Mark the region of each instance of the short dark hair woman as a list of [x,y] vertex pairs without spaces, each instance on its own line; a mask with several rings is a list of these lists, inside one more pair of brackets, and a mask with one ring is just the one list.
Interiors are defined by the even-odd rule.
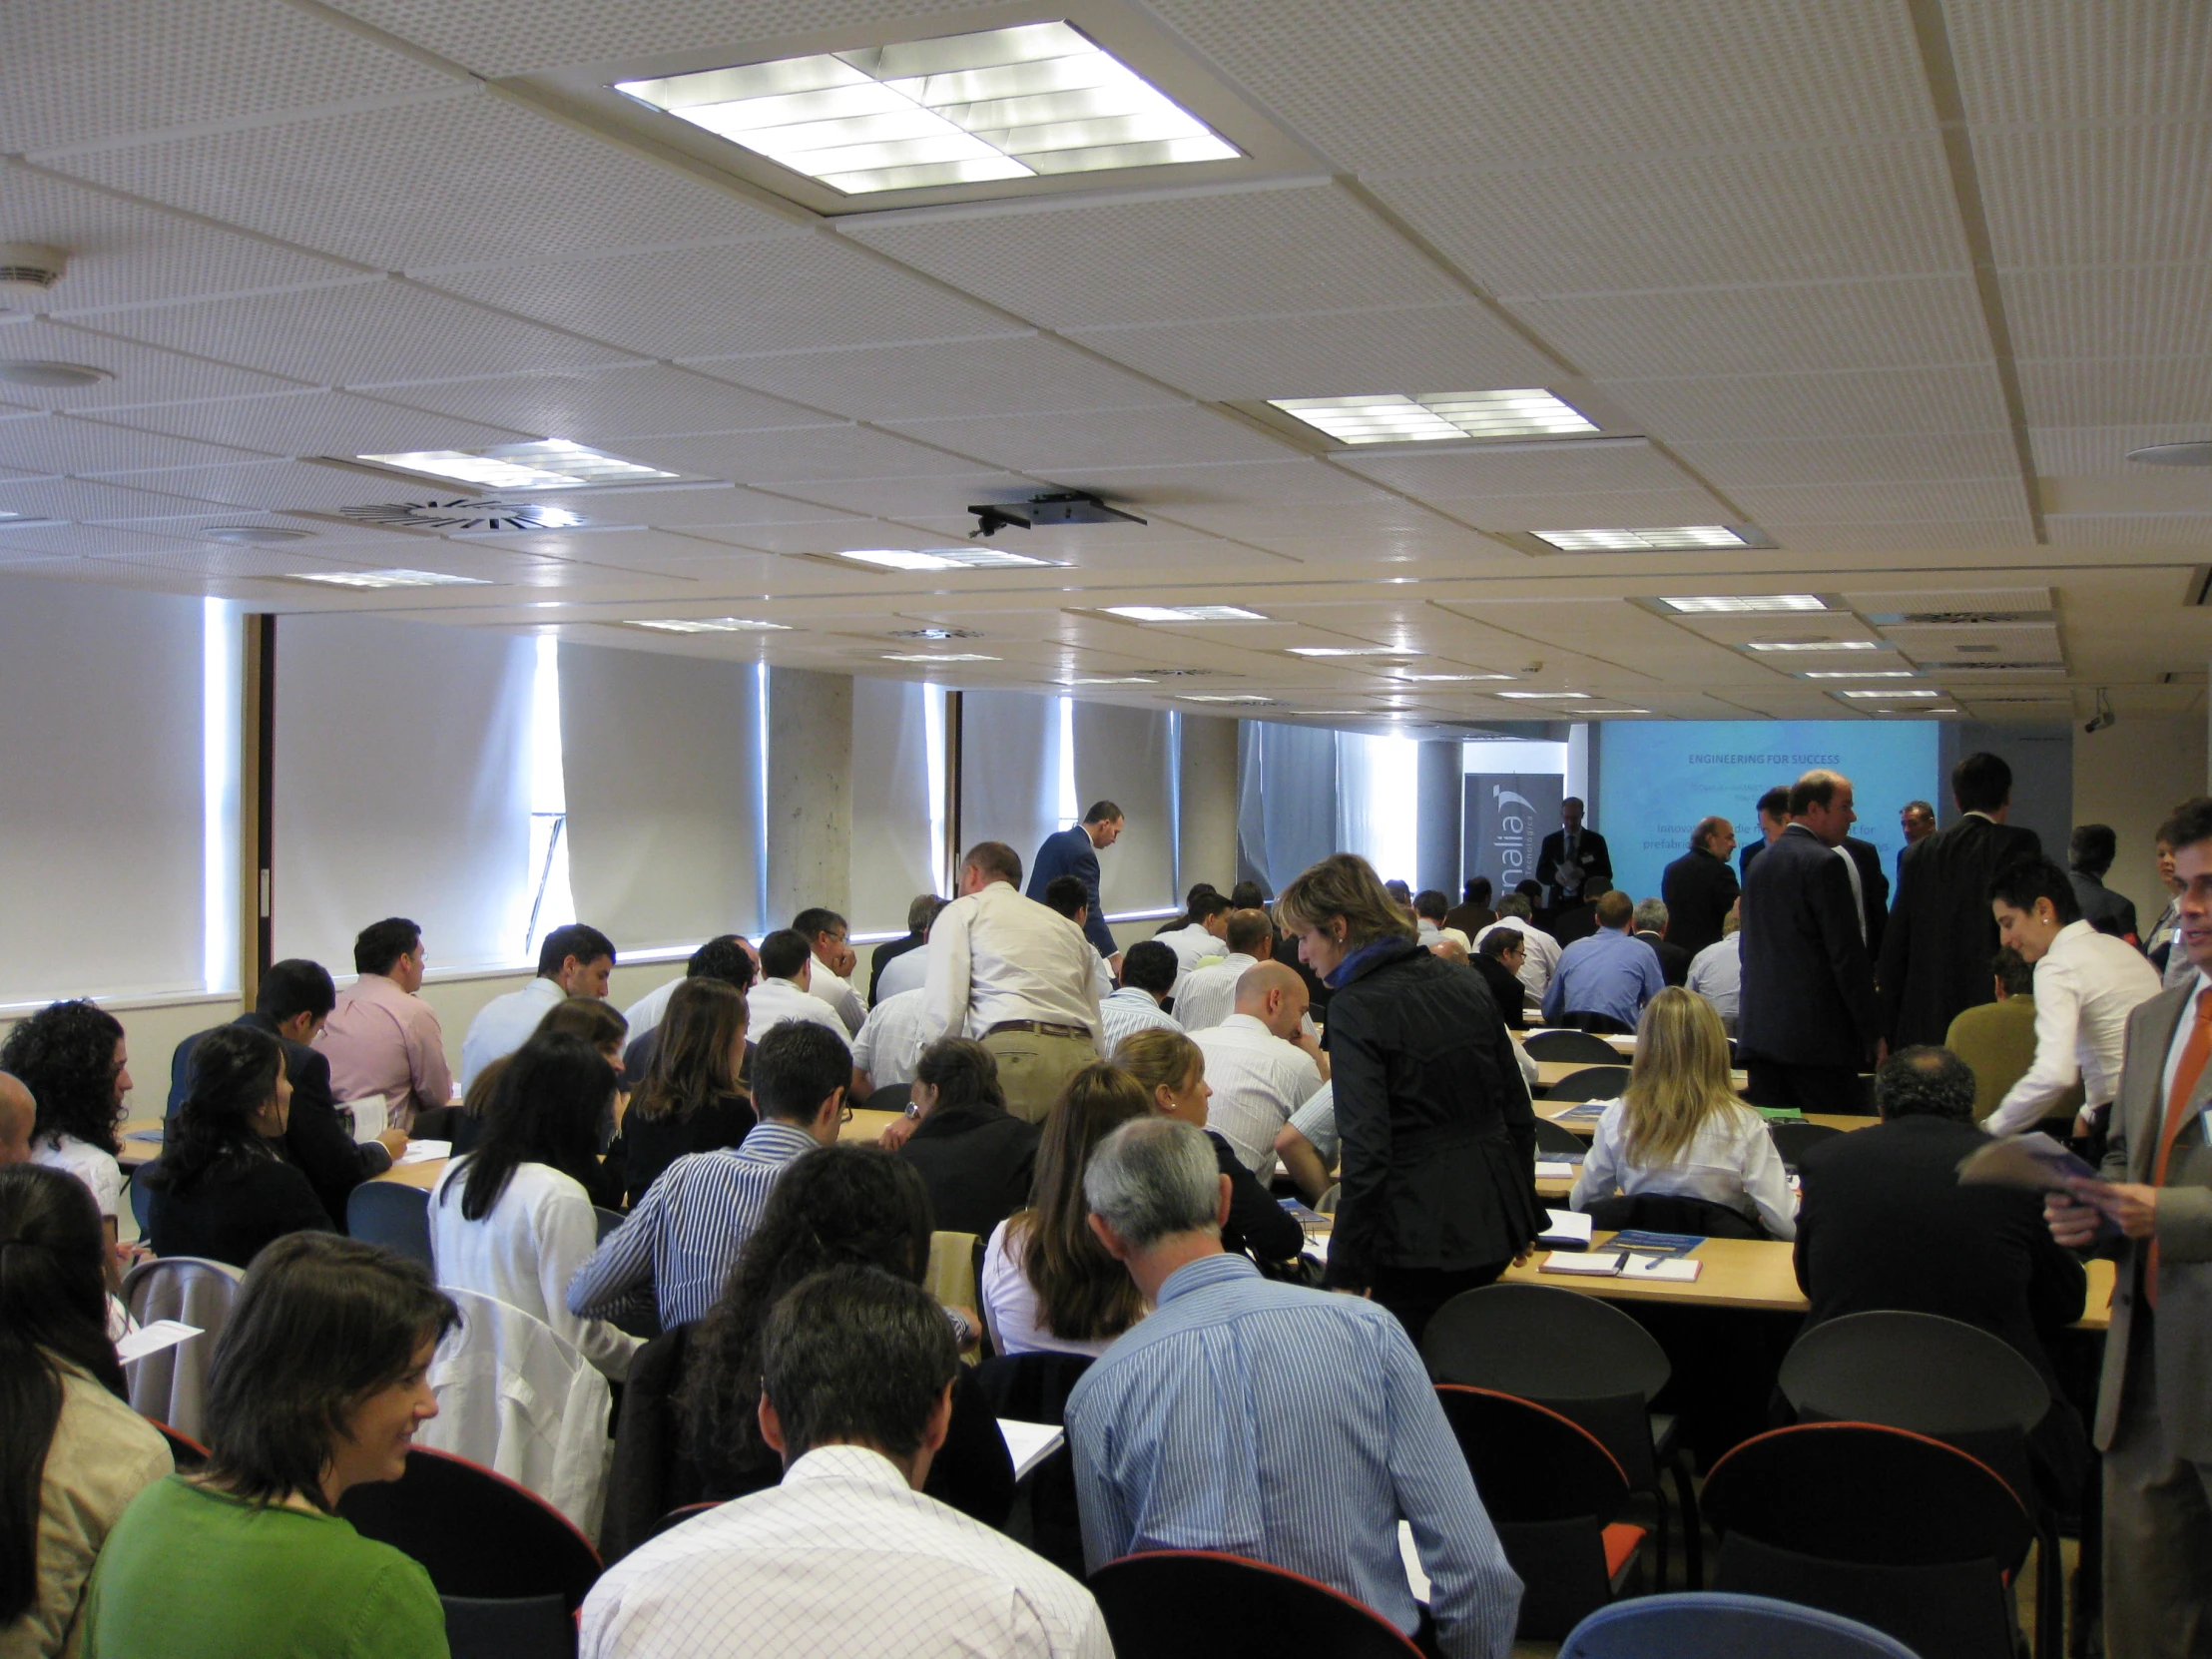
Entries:
[[623,1120],[628,1200],[634,1206],[669,1164],[686,1154],[738,1147],[758,1121],[750,1097],[739,1081],[745,1061],[748,1014],[746,998],[738,988],[719,978],[693,977],[678,983],[656,1032],[651,1061]]
[[1534,1115],[1506,1027],[1482,981],[1419,948],[1411,919],[1393,903],[1368,862],[1340,853],[1309,867],[1285,888],[1277,909],[1308,963],[1334,990],[1326,1034],[1342,1148],[1342,1190],[1326,1277],[1331,1288],[1369,1292],[1398,1317],[1417,1344],[1434,1310],[1458,1293],[1490,1283],[1527,1251],[1544,1222],[1533,1184]]
[[108,1659],[228,1659],[241,1654],[282,1654],[351,1659],[440,1659],[448,1653],[442,1607],[425,1569],[389,1545],[361,1538],[333,1509],[351,1485],[399,1478],[416,1429],[438,1410],[426,1377],[436,1345],[460,1316],[420,1266],[360,1242],[328,1234],[298,1234],[279,1240],[258,1258],[214,1352],[208,1405],[210,1461],[200,1474],[159,1480],[140,1495],[111,1534],[93,1576],[85,1610],[86,1651]]
[[303,1173],[283,1158],[281,1144],[288,1117],[290,1090],[278,1039],[254,1027],[230,1024],[208,1032],[194,1045],[188,1093],[177,1114],[161,1158],[139,1175],[149,1189],[147,1237],[157,1255],[202,1257],[246,1268],[270,1241],[299,1230],[330,1230],[330,1217]]
[[[132,1087],[124,1029],[116,1018],[86,999],[53,1003],[13,1027],[0,1047],[0,1070],[14,1075],[31,1092],[36,1108],[32,1135],[33,1161],[71,1173],[87,1186],[106,1222],[112,1258],[124,1185],[117,1129],[123,1115],[122,1100]],[[111,1283],[120,1284],[120,1266],[111,1266]]]
[[108,1534],[138,1491],[172,1472],[172,1456],[162,1434],[127,1404],[124,1381],[108,1331],[107,1242],[96,1204],[80,1182],[55,1169],[26,1164],[0,1169],[0,1652],[44,1658],[64,1652],[93,1564]]

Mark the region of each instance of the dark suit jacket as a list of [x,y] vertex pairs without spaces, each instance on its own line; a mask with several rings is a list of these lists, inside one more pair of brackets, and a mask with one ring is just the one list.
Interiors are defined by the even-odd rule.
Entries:
[[1661,895],[1668,908],[1667,937],[1691,956],[1723,936],[1725,919],[1740,890],[1738,878],[1725,859],[1695,848],[1667,865],[1663,873]]
[[1851,856],[1860,874],[1865,917],[1867,926],[1866,936],[1870,957],[1878,960],[1885,935],[1891,889],[1890,879],[1880,864],[1879,849],[1872,843],[1847,834],[1841,846]]
[[272,1240],[294,1232],[331,1230],[331,1218],[301,1171],[277,1155],[258,1151],[229,1156],[204,1172],[186,1194],[174,1194],[161,1176],[159,1162],[145,1175],[149,1185],[147,1242],[158,1255],[204,1257],[245,1269]]
[[1757,860],[1744,890],[1741,933],[1743,979],[1738,1035],[1744,1053],[1785,1065],[1862,1069],[1871,1060],[1879,1028],[1872,973],[1848,874],[1837,853],[1801,825],[1793,825]]
[[[1611,885],[1613,880],[1613,871],[1605,836],[1586,827],[1579,833],[1579,850],[1583,873],[1583,885],[1594,879],[1600,879]],[[1555,907],[1567,898],[1552,884],[1558,865],[1564,859],[1565,832],[1563,828],[1546,836],[1542,843],[1534,878],[1546,888],[1546,901]]]
[[2000,942],[1986,891],[1997,870],[2013,860],[2040,854],[2040,841],[2034,831],[1969,815],[1910,847],[1903,861],[1899,886],[1879,957],[1883,1026],[1893,1049],[1916,1044],[1941,1044],[1952,1019],[1964,1009],[1992,1000],[1991,959]]
[[870,1008],[879,1000],[878,990],[880,977],[885,967],[893,960],[911,950],[925,946],[927,937],[926,933],[909,933],[900,938],[882,942],[875,946],[871,954],[867,998]]
[[1305,1232],[1299,1221],[1280,1205],[1219,1133],[1205,1132],[1214,1149],[1220,1174],[1227,1175],[1232,1182],[1230,1215],[1222,1231],[1223,1248],[1232,1253],[1250,1252],[1258,1260],[1274,1263],[1296,1260],[1304,1250]]
[[1562,947],[1593,935],[1597,928],[1594,904],[1585,902],[1569,903],[1548,916],[1547,930]]
[[1497,959],[1477,954],[1469,958],[1469,964],[1484,980],[1508,1028],[1517,1030],[1525,1028],[1525,987],[1515,974],[1505,969]]
[[1080,825],[1047,836],[1036,851],[1025,895],[1042,903],[1046,885],[1059,875],[1073,875],[1084,882],[1089,905],[1085,933],[1103,957],[1111,958],[1118,950],[1103,912],[1098,859],[1087,830]]
[[987,1237],[996,1225],[1028,1202],[1041,1127],[1013,1116],[1001,1108],[968,1106],[934,1109],[924,1116],[897,1154],[921,1171],[929,1192],[936,1229]]
[[1496,912],[1492,908],[1462,902],[1446,912],[1443,923],[1444,928],[1461,930],[1471,942],[1481,930],[1496,920]]
[[1649,945],[1658,957],[1664,983],[1669,986],[1680,986],[1685,984],[1692,957],[1691,952],[1658,933],[1639,931],[1634,936]]
[[2108,888],[2099,878],[2075,867],[2069,870],[2069,879],[2085,919],[2097,930],[2139,945],[2140,939],[2135,906],[2132,901]]

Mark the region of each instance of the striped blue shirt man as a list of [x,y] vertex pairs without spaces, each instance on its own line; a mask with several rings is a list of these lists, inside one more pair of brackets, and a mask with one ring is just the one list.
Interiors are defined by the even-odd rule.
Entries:
[[566,1295],[570,1311],[580,1317],[613,1318],[641,1311],[656,1299],[663,1329],[704,1318],[719,1296],[730,1268],[759,1224],[774,1185],[792,1162],[821,1145],[804,1126],[768,1116],[749,1132],[739,1148],[687,1155],[668,1166],[620,1228],[607,1237],[571,1281]]
[[1077,1383],[1064,1411],[1079,1490],[1086,1561],[1092,1570],[1120,1556],[1149,1549],[1212,1549],[1262,1560],[1330,1584],[1412,1635],[1420,1621],[1398,1548],[1396,1522],[1407,1520],[1430,1588],[1437,1643],[1446,1659],[1502,1659],[1511,1649],[1521,1594],[1416,1351],[1395,1319],[1372,1303],[1267,1281],[1245,1257],[1211,1253],[1176,1269],[1160,1287],[1155,1312],[1112,1345]]

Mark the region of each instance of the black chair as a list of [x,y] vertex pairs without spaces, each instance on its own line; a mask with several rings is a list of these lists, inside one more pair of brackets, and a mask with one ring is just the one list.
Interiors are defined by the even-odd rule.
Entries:
[[1578,1062],[1606,1065],[1619,1063],[1620,1052],[1597,1036],[1581,1030],[1562,1028],[1537,1032],[1525,1038],[1522,1046],[1531,1059],[1550,1062]]
[[1561,1640],[1580,1620],[1621,1593],[1635,1567],[1646,1530],[1615,1519],[1631,1494],[1622,1466],[1593,1434],[1561,1413],[1496,1390],[1439,1383],[1435,1389],[1508,1560],[1524,1585],[1516,1635],[1523,1640]]
[[1549,1022],[1553,1025],[1599,1035],[1634,1035],[1634,1027],[1606,1014],[1590,1011],[1569,1011]]
[[1714,1588],[1805,1603],[1858,1620],[1897,1637],[1927,1659],[2013,1659],[2016,1638],[2005,1588],[2035,1536],[2030,1515],[2001,1477],[1985,1464],[1941,1440],[1881,1425],[1851,1422],[1803,1424],[1758,1435],[1721,1456],[1708,1474],[1703,1499],[1706,1516],[1722,1538]]
[[393,1251],[435,1273],[427,1215],[428,1193],[422,1189],[389,1180],[364,1181],[353,1189],[347,1200],[346,1230],[355,1239]]
[[206,1445],[159,1420],[147,1418],[170,1446],[175,1468],[179,1473],[191,1473],[203,1467],[209,1460],[211,1453]]
[[595,1219],[597,1230],[596,1236],[599,1241],[603,1241],[612,1233],[621,1227],[627,1218],[623,1213],[601,1206],[594,1206]]
[[[1036,1352],[987,1360],[974,1367],[971,1379],[995,1417],[1063,1426],[1067,1397],[1092,1361],[1086,1356]],[[1064,1444],[1045,1459],[1016,1493],[1017,1510],[1026,1502],[1026,1527],[1019,1513],[1009,1521],[1019,1540],[1076,1577],[1082,1576],[1084,1559],[1071,1449]]]
[[873,1090],[862,1104],[865,1109],[873,1111],[903,1112],[910,1103],[911,1095],[911,1082],[884,1085]]
[[494,1599],[440,1596],[446,1619],[447,1644],[452,1659],[570,1659],[578,1650],[578,1629],[561,1596],[552,1594],[524,1598]]
[[1152,1659],[1281,1659],[1286,1652],[1305,1652],[1337,1659],[1414,1659],[1420,1650],[1381,1615],[1330,1586],[1266,1563],[1213,1551],[1167,1550],[1130,1555],[1104,1565],[1088,1580],[1117,1653]]
[[520,1485],[488,1469],[447,1453],[418,1447],[409,1452],[400,1480],[355,1484],[341,1497],[336,1511],[363,1535],[392,1545],[424,1566],[440,1596],[499,1601],[557,1595],[566,1613],[573,1614],[601,1572],[601,1559],[590,1543],[558,1510]]
[[409,1132],[410,1138],[453,1141],[464,1113],[460,1106],[424,1108],[417,1111]]
[[1571,1073],[1551,1085],[1545,1092],[1545,1099],[1556,1102],[1584,1102],[1617,1098],[1628,1081],[1631,1068],[1616,1064],[1586,1067]]
[[1515,1285],[1489,1286],[1453,1297],[1432,1317],[1420,1344],[1423,1358],[1433,1382],[1486,1388],[1531,1401],[1570,1419],[1592,1434],[1621,1466],[1631,1492],[1650,1494],[1657,1512],[1657,1582],[1665,1586],[1669,1556],[1669,1504],[1659,1476],[1662,1465],[1670,1469],[1683,1521],[1688,1584],[1697,1589],[1703,1581],[1702,1538],[1692,1471],[1685,1451],[1676,1443],[1676,1417],[1651,1412],[1650,1403],[1671,1379],[1673,1369],[1661,1345],[1629,1315],[1601,1300],[1553,1286]]
[[1762,1597],[1697,1591],[1636,1598],[1594,1613],[1570,1634],[1557,1659],[1763,1659],[1770,1655],[1787,1655],[1789,1659],[1918,1659],[1900,1643],[1873,1628],[1812,1608]]
[[683,1430],[675,1403],[693,1364],[692,1340],[696,1325],[681,1325],[647,1342],[633,1357],[621,1398],[599,1534],[604,1559],[612,1565],[656,1533],[669,1516],[706,1498],[701,1471],[686,1453]]
[[130,1206],[140,1239],[146,1239],[150,1228],[150,1191],[144,1178],[146,1165],[126,1171]]
[[721,1507],[721,1500],[711,1500],[687,1504],[671,1510],[652,1525],[646,1537],[657,1537],[695,1517]]
[[1596,1229],[1622,1230],[1633,1229],[1716,1238],[1764,1240],[1768,1236],[1757,1222],[1726,1206],[1687,1196],[1670,1194],[1648,1194],[1633,1196],[1616,1196],[1589,1203],[1586,1208]]
[[1535,1146],[1538,1159],[1563,1156],[1579,1160],[1587,1151],[1590,1144],[1588,1140],[1549,1120],[1540,1116],[1535,1119]]
[[1800,1122],[1772,1122],[1768,1126],[1770,1136],[1786,1166],[1794,1170],[1800,1165],[1805,1152],[1825,1141],[1839,1137],[1846,1132],[1829,1125]]

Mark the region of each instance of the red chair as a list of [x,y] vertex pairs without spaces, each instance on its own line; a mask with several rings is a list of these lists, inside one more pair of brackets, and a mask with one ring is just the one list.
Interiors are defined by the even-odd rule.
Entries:
[[177,1472],[188,1473],[200,1469],[207,1463],[211,1455],[209,1448],[204,1444],[172,1427],[167,1423],[149,1416],[148,1420],[161,1434],[170,1447]]
[[656,1537],[683,1524],[701,1514],[709,1512],[722,1506],[722,1500],[710,1500],[683,1505],[669,1511],[655,1522],[647,1535],[648,1539]]
[[1499,1391],[1441,1383],[1435,1389],[1510,1564],[1524,1582],[1517,1634],[1524,1639],[1561,1640],[1580,1620],[1624,1590],[1636,1564],[1646,1529],[1616,1519],[1631,1493],[1622,1465],[1595,1435],[1558,1411]]
[[397,1481],[356,1484],[341,1497],[336,1511],[363,1535],[389,1543],[425,1566],[440,1596],[471,1600],[517,1600],[558,1594],[572,1615],[602,1571],[601,1559],[588,1539],[558,1510],[514,1481],[450,1453],[417,1447],[408,1454],[405,1474]]
[[1175,1550],[1138,1553],[1106,1564],[1088,1580],[1118,1653],[1150,1659],[1278,1659],[1295,1652],[1340,1659],[1416,1659],[1419,1650],[1387,1620],[1330,1586],[1269,1564],[1221,1552]]

